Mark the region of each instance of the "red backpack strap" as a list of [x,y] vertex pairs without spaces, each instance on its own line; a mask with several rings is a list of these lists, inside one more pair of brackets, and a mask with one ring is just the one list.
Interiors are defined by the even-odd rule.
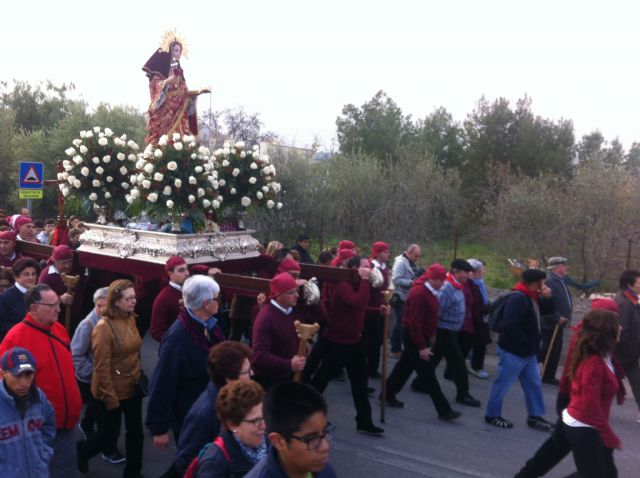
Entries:
[[220,449],[228,462],[230,462],[230,457],[225,444],[224,439],[220,436],[218,436],[214,441],[213,443]]

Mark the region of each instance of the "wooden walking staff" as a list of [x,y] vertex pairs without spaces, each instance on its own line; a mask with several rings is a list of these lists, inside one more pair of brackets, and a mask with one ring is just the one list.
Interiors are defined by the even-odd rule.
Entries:
[[[62,273],[61,276],[67,289],[67,294],[73,295],[77,284],[81,276],[72,276]],[[65,304],[65,322],[64,324],[68,334],[71,335],[71,320],[72,304]]]
[[[306,355],[307,342],[317,333],[320,327],[318,323],[310,324],[303,324],[299,321],[297,319],[294,323],[299,340],[298,356],[299,355],[303,356]],[[294,373],[293,382],[300,382],[301,373],[300,371]]]
[[558,334],[561,329],[560,323],[557,323],[554,329],[554,333],[553,334],[550,342],[548,348],[542,367],[541,372],[541,377],[545,377],[544,376],[550,357],[552,351]]
[[[386,389],[388,357],[389,352],[388,348],[389,326],[389,315],[383,315],[383,348],[382,352],[383,356],[382,363],[381,392],[380,422],[385,423],[386,399]],[[394,290],[388,289],[382,293],[383,299],[383,303],[388,306],[389,306]]]

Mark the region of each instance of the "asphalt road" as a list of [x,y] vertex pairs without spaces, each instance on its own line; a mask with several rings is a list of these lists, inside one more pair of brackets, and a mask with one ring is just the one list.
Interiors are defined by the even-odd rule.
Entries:
[[[523,394],[517,383],[505,400],[503,415],[515,423],[515,427],[508,431],[484,424],[484,408],[490,392],[492,380],[481,380],[470,376],[470,392],[484,403],[482,408],[469,408],[454,403],[455,388],[453,383],[441,378],[443,367],[441,363],[438,372],[443,390],[456,409],[463,412],[463,416],[453,424],[439,421],[429,397],[411,391],[408,385],[397,397],[405,403],[405,409],[387,409],[384,438],[371,437],[358,434],[355,429],[354,412],[348,382],[335,381],[330,384],[325,394],[329,404],[330,421],[338,427],[331,445],[331,459],[340,477],[395,478],[429,477],[433,478],[512,477],[546,438],[549,434],[527,428]],[[614,454],[620,477],[637,477],[640,464],[640,423],[636,423],[637,413],[633,398],[628,396],[624,406],[613,405],[611,423],[622,440],[624,449]],[[143,474],[147,477],[159,477],[172,461],[176,448],[163,451],[153,449],[151,437],[146,433],[145,440]],[[98,456],[91,460],[89,478],[121,476],[123,465],[110,465]],[[150,376],[157,352],[157,344],[148,336],[143,344],[143,366]],[[555,387],[543,385],[548,420],[555,421]],[[563,477],[576,470],[570,456],[546,476]],[[495,356],[488,355],[486,369],[494,376],[497,362]],[[372,398],[375,420],[379,417],[379,403]],[[379,389],[380,380],[372,380],[370,385]],[[124,430],[120,445],[124,451]]]

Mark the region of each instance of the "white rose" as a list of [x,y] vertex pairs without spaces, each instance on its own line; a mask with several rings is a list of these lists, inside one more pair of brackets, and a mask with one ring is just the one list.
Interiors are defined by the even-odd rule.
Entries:
[[257,181],[258,180],[254,177],[250,177],[249,179],[249,183],[251,184],[255,184]]
[[87,136],[85,131],[80,131],[80,137],[82,138],[86,138]]
[[197,155],[194,153],[190,156],[193,160],[197,159]]
[[93,163],[97,165],[100,161],[98,157],[94,157],[91,159]]
[[152,156],[153,152],[153,148],[151,144],[149,144],[145,149],[143,153],[143,157],[145,158],[149,158]]
[[73,175],[69,175],[67,179],[68,183],[72,185],[76,179],[77,178]]
[[263,197],[263,193],[259,191],[256,193],[256,197],[259,199],[262,199]]
[[264,186],[261,188],[264,193],[267,193],[269,190],[268,186]]
[[105,155],[103,158],[103,162],[106,164],[108,164],[110,162],[111,158],[111,156],[109,155]]
[[93,131],[96,133],[100,133],[100,127],[96,126],[94,128],[93,126]]
[[101,184],[99,180],[93,180],[92,183],[93,187],[100,187]]
[[115,138],[114,139],[114,144],[117,146],[122,146],[126,143],[119,138],[117,137]]
[[127,182],[123,182],[122,181],[121,186],[123,189],[127,189],[129,188],[129,184]]
[[254,170],[258,169],[258,165],[254,162],[253,161],[250,165],[250,169]]
[[151,174],[153,172],[154,168],[153,164],[149,163],[148,163],[144,166],[144,170],[147,174]]
[[143,169],[146,163],[147,162],[143,160],[145,159],[139,159],[136,163],[135,165],[136,169]]
[[58,181],[63,181],[65,179],[63,173],[57,173],[57,177]]
[[142,187],[146,189],[149,189],[151,185],[151,182],[148,180],[146,179],[142,181]]
[[266,154],[262,156],[262,161],[266,163],[267,164],[269,164],[269,156]]
[[220,179],[219,181],[219,185],[220,187],[224,187],[226,185],[226,181],[224,179]]
[[98,144],[102,146],[106,146],[108,143],[108,141],[106,137],[102,137],[98,139]]
[[252,147],[253,151],[257,151],[259,150],[259,146],[257,145],[255,145]]
[[124,166],[120,168],[119,171],[123,177],[125,174],[126,176],[128,172],[127,168],[125,168]]
[[254,152],[253,154],[253,158],[256,160],[259,160],[260,159],[260,155],[259,152]]
[[127,144],[127,146],[133,149],[137,149],[138,145],[132,140],[128,140],[126,144]]
[[181,138],[180,134],[176,132],[174,132],[172,136],[172,140],[175,142],[179,141]]
[[203,167],[201,166],[196,166],[194,169],[196,173],[201,173],[203,171]]
[[244,151],[242,151],[240,155],[241,160],[242,159],[246,158],[246,152]]
[[166,146],[168,139],[167,135],[163,135],[159,138],[158,145],[161,146]]
[[148,200],[153,203],[157,201],[158,197],[157,193],[150,193],[147,197]]
[[224,156],[228,156],[230,153],[230,149],[226,147],[225,147],[222,152],[222,153]]
[[169,186],[165,186],[163,190],[163,195],[170,195],[172,191],[172,188]]
[[83,167],[80,172],[81,172],[82,175],[86,177],[88,176],[90,172],[88,168],[87,167]]
[[230,194],[234,195],[236,194],[236,190],[235,188],[231,188],[230,193]]
[[191,195],[189,195],[188,198],[189,203],[194,203],[196,199],[195,196]]
[[71,162],[70,161],[65,159],[62,163],[65,168],[69,166],[70,164],[71,166]]
[[284,205],[280,202],[279,201],[276,205],[276,207],[278,210],[282,208],[283,206]]
[[104,132],[107,137],[111,137],[113,135],[113,131],[109,128],[105,128]]
[[204,170],[208,172],[209,171],[210,171],[212,167],[210,163],[205,163],[204,168]]
[[64,166],[65,171],[70,171],[74,168],[73,165],[69,164]]
[[133,203],[133,197],[132,199],[131,195],[127,194],[126,196],[125,194],[125,198],[126,202],[130,204]]
[[83,161],[83,158],[81,156],[77,155],[73,157],[73,161],[76,165],[80,165]]
[[223,150],[219,148],[214,151],[213,155],[217,157],[222,155],[223,154]]
[[127,158],[128,160],[134,162],[132,161],[136,161],[136,155],[134,154],[129,154]]
[[81,145],[79,149],[80,153],[85,154],[88,152],[88,148],[84,145]]
[[251,204],[251,199],[248,197],[245,196],[241,198],[241,205],[244,207],[249,207]]
[[203,188],[199,188],[198,187],[197,192],[198,197],[201,197],[205,195],[205,190]]
[[95,169],[97,170],[95,170],[97,174],[102,175],[104,173],[104,169],[103,168],[99,166],[99,167]]
[[211,182],[213,188],[217,190],[219,186],[219,182],[216,180],[214,179],[209,181]]
[[174,207],[174,202],[171,200],[167,200],[166,203],[167,208],[171,209],[172,208]]
[[188,180],[189,184],[193,185],[197,184],[197,181],[195,177],[191,176],[190,176]]
[[65,187],[62,187],[61,191],[63,195],[63,197],[67,197],[70,191],[69,188]]
[[92,201],[96,201],[98,197],[96,193],[92,193],[89,195],[89,199]]
[[176,170],[177,168],[177,163],[173,161],[171,161],[167,164],[167,168],[172,171]]
[[162,173],[156,172],[154,175],[153,179],[158,182],[162,181],[164,177]]
[[105,195],[104,195],[106,199],[110,199],[112,197],[111,193],[107,191],[106,193],[105,191]]
[[141,173],[137,175],[136,181],[139,183],[141,183],[145,178],[145,176]]
[[175,179],[174,184],[176,188],[180,188],[182,185],[182,181],[179,179]]
[[232,172],[232,176],[237,177],[239,175],[240,171],[238,168],[234,168]]
[[238,141],[240,142],[236,142],[234,146],[238,149],[243,149],[245,145],[244,141]]
[[181,151],[183,148],[183,144],[180,142],[176,142],[173,144],[174,148],[178,151]]
[[159,159],[160,158],[164,155],[160,149],[156,149],[154,152],[154,156]]
[[107,176],[106,179],[107,182],[109,183],[113,182],[113,179],[115,179],[111,176]]
[[204,146],[200,146],[198,149],[198,153],[202,155],[206,155],[209,154],[209,149]]
[[272,209],[275,205],[275,202],[272,200],[268,200],[266,204],[268,209]]
[[81,181],[76,179],[76,180],[73,181],[73,186],[77,189],[79,189],[81,186]]
[[69,173],[67,172],[62,172],[64,173],[60,173],[62,174],[62,178],[66,181],[69,176]]
[[220,206],[220,201],[216,200],[213,200],[212,205],[214,209],[218,209]]
[[130,193],[133,198],[136,199],[140,196],[140,192],[137,188],[133,188]]
[[222,161],[222,166],[224,167],[228,167],[230,164],[230,162],[226,159]]
[[211,202],[211,201],[207,199],[203,199],[202,202],[203,207],[206,208],[210,207],[212,203]]
[[120,153],[117,154],[117,158],[119,161],[123,161],[126,157],[125,154],[120,152]]
[[74,139],[72,142],[73,145],[77,147],[79,147],[82,143],[81,139]]

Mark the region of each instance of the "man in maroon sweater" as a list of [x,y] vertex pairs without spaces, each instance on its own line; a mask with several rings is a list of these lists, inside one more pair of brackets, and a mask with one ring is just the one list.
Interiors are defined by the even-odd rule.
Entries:
[[172,256],[165,262],[165,270],[169,277],[169,283],[164,286],[154,301],[152,309],[151,320],[151,334],[154,339],[160,342],[171,325],[176,319],[180,312],[180,301],[182,298],[182,286],[190,274],[186,261],[181,256]]
[[372,246],[370,259],[372,266],[380,271],[384,279],[382,284],[379,288],[372,289],[363,334],[365,338],[366,342],[367,373],[370,378],[378,379],[381,375],[378,371],[380,360],[380,350],[383,338],[383,324],[381,311],[385,311],[386,314],[390,313],[390,305],[383,305],[383,293],[388,289],[389,283],[389,270],[387,266],[390,257],[390,253],[388,244],[384,242],[375,242]]
[[[70,274],[73,267],[73,251],[66,245],[59,245],[54,248],[48,266],[41,271],[38,281],[39,284],[48,284],[58,296],[60,303],[70,307],[73,303],[74,296],[67,292],[67,288],[61,274]],[[64,313],[61,309],[59,319],[62,323],[64,320]]]
[[430,360],[439,318],[439,305],[436,293],[441,288],[446,276],[446,269],[441,265],[436,263],[430,266],[426,272],[415,281],[407,296],[402,320],[404,349],[387,382],[386,400],[388,405],[397,408],[402,408],[404,403],[396,399],[396,395],[402,388],[415,369],[420,381],[425,384],[440,419],[447,421],[453,420],[459,417],[461,413],[452,409],[440,388],[433,364]]
[[298,300],[298,285],[293,277],[289,273],[285,272],[277,275],[270,281],[270,300],[261,308],[253,327],[252,342],[253,346],[252,365],[255,374],[254,378],[266,389],[278,383],[291,380],[293,373],[303,370],[307,357],[298,354],[298,346],[299,342],[291,313]]
[[367,378],[365,352],[365,347],[362,336],[367,308],[371,292],[369,277],[371,273],[371,266],[368,260],[357,256],[349,260],[347,267],[358,271],[359,279],[358,285],[348,281],[336,282],[332,288],[331,306],[329,310],[329,319],[321,340],[322,362],[311,383],[321,394],[325,390],[329,382],[333,378],[346,366],[351,385],[351,390],[356,412],[356,425],[359,432],[374,435],[381,435],[385,430],[373,425],[371,407],[367,393]]
[[7,267],[11,267],[16,260],[20,257],[15,251],[15,247],[17,236],[15,232],[11,231],[2,231],[0,234],[0,266]]

